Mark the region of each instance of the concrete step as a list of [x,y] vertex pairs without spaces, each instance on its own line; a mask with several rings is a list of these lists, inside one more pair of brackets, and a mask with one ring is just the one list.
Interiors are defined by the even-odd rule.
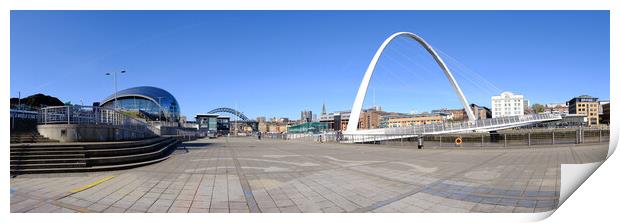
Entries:
[[11,156],[28,155],[62,155],[81,154],[85,154],[87,153],[83,150],[34,150],[30,151],[12,151],[10,152]]
[[29,154],[11,154],[10,158],[12,161],[15,160],[21,160],[42,159],[63,159],[82,158],[87,157],[83,154],[33,154],[35,155]]
[[94,149],[88,143],[78,146],[75,144],[39,145],[30,146],[27,144],[20,144],[15,146],[11,146],[11,174],[38,173],[77,172],[127,168],[148,164],[153,162],[157,162],[168,157],[176,148],[179,141],[174,138],[161,138],[159,139],[151,139],[138,142],[129,143],[123,142],[118,144],[129,147],[122,147],[116,144],[110,148],[106,148],[101,145],[113,145],[112,143],[94,143]]
[[29,137],[43,137],[42,135],[35,133],[11,133],[11,138]]
[[54,147],[67,146],[71,147],[76,146],[80,146],[89,149],[102,149],[123,148],[134,147],[139,146],[150,145],[163,140],[167,140],[167,137],[155,137],[157,138],[152,138],[135,141],[130,141],[108,142],[67,142],[59,143],[61,142],[53,143],[19,143],[11,144],[11,148],[29,148],[50,147]]
[[48,138],[41,135],[37,132],[36,131],[34,132],[12,132],[10,136],[10,141],[12,144],[15,143],[47,143],[58,142],[58,140],[53,140]]
[[60,146],[56,147],[12,147],[11,146],[10,151],[16,151],[14,152],[22,151],[51,151],[70,150],[84,150],[84,147],[80,146]]
[[101,156],[95,157],[91,157],[87,158],[87,163],[92,166],[120,164],[136,162],[141,162],[159,158],[172,150],[176,149],[177,141],[173,140],[165,143],[160,144],[153,150],[136,154],[122,155],[118,156],[100,157]]
[[10,141],[10,143],[55,143],[59,141],[45,140],[24,140],[22,141]]
[[43,139],[48,139],[48,138],[41,136],[11,136],[11,140],[26,140],[30,139],[28,140]]
[[83,157],[79,158],[57,158],[37,159],[29,159],[11,160],[11,164],[13,165],[17,165],[22,164],[22,165],[27,164],[57,164],[78,163],[86,163],[86,159]]
[[46,163],[26,164],[11,164],[10,167],[11,170],[30,169],[35,169],[56,168],[73,168],[86,167],[86,162],[80,162],[59,163]]
[[134,147],[122,148],[116,148],[94,149],[87,149],[87,155],[93,157],[103,157],[120,156],[138,154],[142,154],[150,152],[155,151],[168,144],[171,142],[175,141],[175,139],[170,138],[148,145],[138,146]]
[[61,168],[52,168],[30,169],[14,169],[12,167],[10,171],[12,175],[19,174],[33,174],[56,173],[79,172],[106,171],[125,169],[138,167],[160,162],[169,158],[171,153],[165,156],[160,158],[142,162],[114,165],[97,166],[89,167],[83,167]]
[[164,145],[165,145],[175,140],[173,139],[166,139],[150,145],[145,146],[124,148],[102,149],[97,149],[87,150],[83,147],[76,147],[78,146],[69,147],[65,146],[61,147],[43,147],[21,148],[11,148],[11,155],[16,157],[22,155],[20,156],[35,155],[59,155],[86,154],[92,157],[108,157],[138,154],[146,153],[151,152],[157,150]]
[[48,138],[40,137],[13,137],[9,140],[16,141],[57,141]]

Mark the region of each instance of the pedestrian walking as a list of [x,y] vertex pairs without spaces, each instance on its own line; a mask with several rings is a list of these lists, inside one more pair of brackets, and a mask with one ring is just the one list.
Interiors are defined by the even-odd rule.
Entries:
[[336,133],[336,141],[339,142],[340,142],[342,135],[341,131],[339,129]]

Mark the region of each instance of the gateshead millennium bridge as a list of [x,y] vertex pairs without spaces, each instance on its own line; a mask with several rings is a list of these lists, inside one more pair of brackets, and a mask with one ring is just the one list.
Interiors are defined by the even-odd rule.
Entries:
[[[344,142],[359,142],[389,140],[394,139],[415,137],[426,135],[473,132],[485,132],[522,126],[529,125],[540,122],[558,120],[562,117],[558,114],[537,114],[518,116],[513,116],[480,120],[476,120],[466,98],[450,70],[442,59],[432,47],[423,39],[414,33],[406,32],[398,32],[393,34],[384,41],[379,48],[372,59],[365,73],[355,99],[346,131],[344,132],[345,138]],[[383,128],[362,130],[358,130],[358,125],[363,103],[365,98],[369,83],[374,72],[375,67],[385,48],[398,36],[406,36],[415,41],[424,47],[437,63],[449,81],[453,89],[459,98],[470,120],[462,122],[453,122],[390,128]],[[373,135],[375,137],[359,137],[357,136]]]

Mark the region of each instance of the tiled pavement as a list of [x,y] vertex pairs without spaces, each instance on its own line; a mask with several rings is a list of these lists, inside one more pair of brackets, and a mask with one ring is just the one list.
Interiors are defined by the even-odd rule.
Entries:
[[[556,208],[560,186],[560,163],[584,163],[600,161],[606,157],[608,144],[510,149],[422,149],[369,145],[312,144],[281,141],[258,141],[252,138],[206,139],[184,143],[190,152],[180,149],[168,160],[155,164],[138,168],[118,171],[85,173],[21,175],[11,179],[11,212],[385,212],[540,212]],[[69,192],[109,176],[114,177],[91,188],[75,193]]]

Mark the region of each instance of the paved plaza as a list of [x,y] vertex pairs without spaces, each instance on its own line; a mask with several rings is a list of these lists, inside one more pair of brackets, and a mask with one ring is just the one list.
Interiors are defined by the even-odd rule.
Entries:
[[344,145],[278,141],[259,141],[254,138],[220,138],[216,139],[202,139],[184,143],[187,151],[181,146],[169,159],[159,163],[132,169],[103,172],[20,175],[11,179],[11,212],[271,212],[508,212],[540,212],[557,208],[560,188],[560,164],[597,162],[605,159],[609,144],[567,145],[548,147],[496,149],[463,148],[427,149],[420,150],[408,147],[350,144]]

